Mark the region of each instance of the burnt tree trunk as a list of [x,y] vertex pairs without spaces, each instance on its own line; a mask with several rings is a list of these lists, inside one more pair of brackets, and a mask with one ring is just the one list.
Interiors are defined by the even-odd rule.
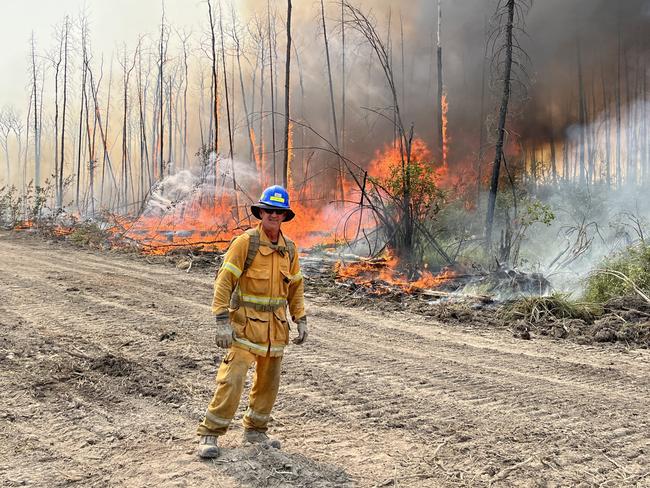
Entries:
[[506,39],[506,51],[503,78],[503,89],[499,114],[495,155],[489,191],[487,212],[486,219],[486,247],[488,251],[492,248],[492,233],[496,200],[498,188],[501,162],[503,158],[503,149],[505,133],[506,120],[511,88],[511,75],[513,56],[512,57],[513,45],[513,24],[514,18],[515,0],[507,0],[506,6],[507,10]]
[[[321,20],[323,28],[323,34],[326,57],[326,61],[328,77],[329,94],[334,136],[336,150],[339,151],[339,147],[338,130],[334,94],[329,48],[324,10],[324,2],[321,0]],[[339,159],[338,167],[337,182],[337,186],[339,194],[339,198],[343,199],[343,187],[342,180],[343,168]]]
[[270,1],[267,0],[267,22],[269,50],[270,89],[271,99],[271,133],[272,147],[273,169],[273,183],[277,184],[277,173],[276,150],[276,140],[275,117],[275,93],[276,83],[274,79],[273,64],[273,51],[274,47],[271,35],[272,35],[271,17],[270,8]]
[[291,21],[292,5],[291,0],[287,0],[287,42],[286,51],[285,74],[285,117],[284,140],[284,151],[282,181],[283,187],[288,188],[289,176],[289,150],[290,112],[290,72],[291,50]]
[[65,128],[66,118],[67,96],[67,80],[68,58],[68,47],[70,31],[70,27],[69,18],[66,16],[64,23],[64,44],[63,55],[64,59],[63,64],[63,89],[62,112],[62,117],[60,155],[59,176],[58,180],[59,186],[57,206],[57,210],[61,210],[63,203],[64,179],[65,146]]
[[443,125],[443,85],[442,62],[441,31],[441,20],[442,16],[441,9],[441,0],[438,0],[437,32],[437,47],[436,51],[437,55],[437,99],[436,104],[437,118],[437,129],[436,134],[438,142],[439,154],[442,160],[444,150]]

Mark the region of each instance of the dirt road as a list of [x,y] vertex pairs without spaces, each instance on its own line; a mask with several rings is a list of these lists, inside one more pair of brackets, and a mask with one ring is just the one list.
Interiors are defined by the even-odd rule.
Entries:
[[213,271],[180,269],[122,255],[78,250],[61,244],[16,237],[0,232],[0,443],[0,486],[308,486],[312,487],[371,486],[429,487],[454,486],[650,486],[650,352],[588,346],[537,338],[527,342],[513,338],[508,331],[450,327],[406,313],[385,315],[362,309],[343,309],[318,296],[309,296],[311,336],[305,347],[292,346],[286,355],[280,397],[274,413],[273,434],[284,442],[281,450],[242,446],[240,421],[245,400],[229,433],[223,439],[224,455],[215,461],[200,461],[195,455],[195,429],[210,398],[221,353],[213,344],[209,307]]

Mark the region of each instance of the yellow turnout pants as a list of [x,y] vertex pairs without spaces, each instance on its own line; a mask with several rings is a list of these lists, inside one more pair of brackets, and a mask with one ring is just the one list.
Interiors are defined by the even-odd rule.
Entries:
[[243,424],[245,428],[259,431],[266,431],[271,412],[277,397],[280,379],[282,357],[259,356],[245,350],[233,346],[227,353],[220,366],[216,378],[217,388],[209,405],[204,419],[200,424],[197,431],[198,435],[222,435],[227,431],[231,421],[239,405],[249,367],[255,362],[256,366],[249,398],[249,405],[243,418]]

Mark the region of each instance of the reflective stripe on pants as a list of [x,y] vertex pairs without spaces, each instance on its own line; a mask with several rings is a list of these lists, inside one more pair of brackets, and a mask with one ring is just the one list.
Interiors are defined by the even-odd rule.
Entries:
[[280,379],[282,357],[260,356],[239,348],[231,348],[226,355],[219,368],[216,379],[217,387],[204,419],[199,426],[197,431],[198,435],[221,435],[226,432],[239,404],[246,380],[247,371],[252,364],[256,362],[256,366],[249,398],[249,405],[243,419],[244,428],[262,431],[266,431],[271,412],[277,397]]

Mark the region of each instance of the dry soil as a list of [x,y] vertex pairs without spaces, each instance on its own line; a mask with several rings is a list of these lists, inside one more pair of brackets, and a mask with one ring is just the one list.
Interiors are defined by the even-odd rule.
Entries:
[[3,231],[0,236],[0,486],[189,486],[422,487],[455,486],[650,486],[650,351],[641,349],[622,350],[608,345],[583,345],[541,337],[531,341],[516,340],[508,330],[444,324],[410,313],[373,311],[372,304],[349,309],[308,291],[311,336],[305,346],[291,346],[286,353],[280,396],[273,414],[272,434],[283,442],[282,450],[242,445],[240,424],[245,398],[229,433],[222,438],[223,456],[211,462],[197,459],[195,429],[213,392],[214,376],[223,352],[214,345],[209,309],[213,270],[186,271],[135,257],[76,249],[64,244],[24,238]]

